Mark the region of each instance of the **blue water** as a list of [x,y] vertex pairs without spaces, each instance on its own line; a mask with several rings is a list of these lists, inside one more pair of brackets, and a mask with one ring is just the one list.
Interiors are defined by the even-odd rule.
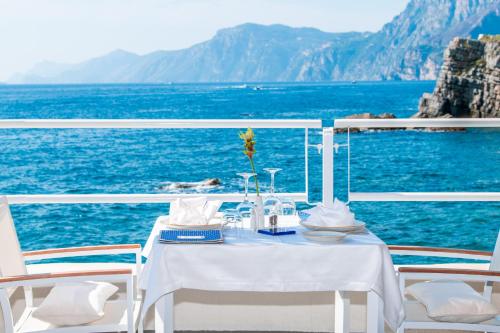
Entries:
[[[201,193],[211,192],[242,191],[242,181],[235,174],[250,168],[242,152],[237,129],[190,130],[13,130],[0,130],[0,194],[80,193],[165,193],[172,182],[195,181],[216,177],[221,179],[222,186],[195,190]],[[306,84],[264,84],[262,90],[253,90],[240,84],[125,85],[0,86],[0,118],[294,118],[323,119],[326,123],[349,114],[367,112],[377,113],[390,112],[400,117],[409,117],[417,111],[418,100],[422,93],[432,91],[435,82],[381,82],[352,84],[344,83],[318,85]],[[500,191],[500,131],[491,129],[473,129],[465,132],[437,133],[412,131],[374,132],[351,135],[352,191]],[[493,248],[500,224],[500,203],[351,203],[356,216],[367,223],[372,230],[388,243],[457,247],[486,250]],[[145,242],[156,217],[168,212],[168,204],[142,204],[138,205],[14,205],[12,209],[23,250],[80,245]],[[257,164],[264,187],[269,182],[262,167],[283,167],[277,178],[278,191],[300,192],[304,190],[303,130],[279,130],[257,129]],[[321,155],[310,149],[310,202],[321,200]],[[346,149],[335,155],[336,197],[346,200],[347,178]],[[320,130],[310,130],[309,139],[312,144],[321,142]],[[346,134],[336,135],[338,143],[346,143]]]

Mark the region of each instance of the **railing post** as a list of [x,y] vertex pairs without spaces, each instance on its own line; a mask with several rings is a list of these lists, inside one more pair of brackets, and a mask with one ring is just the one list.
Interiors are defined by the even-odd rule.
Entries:
[[334,131],[333,127],[324,127],[323,130],[323,144],[322,167],[322,202],[325,207],[332,207],[334,198],[334,176],[333,153],[333,143]]

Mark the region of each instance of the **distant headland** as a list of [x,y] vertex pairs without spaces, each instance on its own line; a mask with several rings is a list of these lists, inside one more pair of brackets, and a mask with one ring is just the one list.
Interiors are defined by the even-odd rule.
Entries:
[[121,50],[77,64],[40,63],[31,70],[11,78],[10,83],[118,83],[247,82],[316,82],[376,80],[433,80],[437,78],[442,62],[443,51],[454,37],[476,38],[481,34],[500,34],[500,0],[410,0],[404,11],[376,32],[353,32],[331,33],[312,28],[294,28],[277,24],[267,26],[249,23],[221,30],[211,39],[188,48],[174,51],[161,51],[140,55]]

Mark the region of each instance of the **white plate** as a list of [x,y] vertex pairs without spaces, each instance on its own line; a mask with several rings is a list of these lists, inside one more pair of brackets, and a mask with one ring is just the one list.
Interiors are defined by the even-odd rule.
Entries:
[[320,242],[335,243],[342,241],[347,235],[344,233],[337,232],[331,231],[316,231],[310,230],[308,231],[304,231],[303,234],[304,237],[312,241]]
[[204,225],[186,225],[170,224],[166,224],[167,227],[173,229],[195,230],[205,230],[222,229],[227,223],[228,222],[218,218],[215,218],[210,221],[211,223]]
[[300,221],[300,224],[306,228],[310,230],[321,231],[326,231],[347,232],[359,232],[364,231],[365,227],[365,223],[360,221],[355,221],[354,225],[348,226],[319,226],[308,224],[307,221]]

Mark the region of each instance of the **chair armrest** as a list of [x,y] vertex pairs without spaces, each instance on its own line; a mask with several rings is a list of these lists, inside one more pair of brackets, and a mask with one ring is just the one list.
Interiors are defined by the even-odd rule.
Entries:
[[443,268],[419,267],[400,267],[398,271],[406,279],[424,279],[451,278],[466,281],[477,281],[488,282],[486,281],[500,282],[500,271],[481,270],[471,269]]
[[23,252],[23,255],[26,260],[36,260],[51,259],[69,257],[89,256],[98,255],[108,255],[131,254],[140,254],[141,250],[141,244],[119,244],[117,245],[86,246],[81,247],[59,248],[34,251]]
[[52,285],[58,282],[77,282],[93,280],[106,281],[113,281],[117,282],[124,281],[132,277],[132,269],[108,269],[106,270],[97,270],[81,271],[58,273],[50,273],[32,274],[4,277],[0,277],[0,288],[5,288],[27,286],[43,286]]
[[409,246],[395,245],[389,245],[388,247],[392,255],[398,255],[423,256],[437,257],[458,258],[466,259],[485,260],[490,260],[493,254],[492,252],[472,250],[462,249],[445,248],[433,247]]

